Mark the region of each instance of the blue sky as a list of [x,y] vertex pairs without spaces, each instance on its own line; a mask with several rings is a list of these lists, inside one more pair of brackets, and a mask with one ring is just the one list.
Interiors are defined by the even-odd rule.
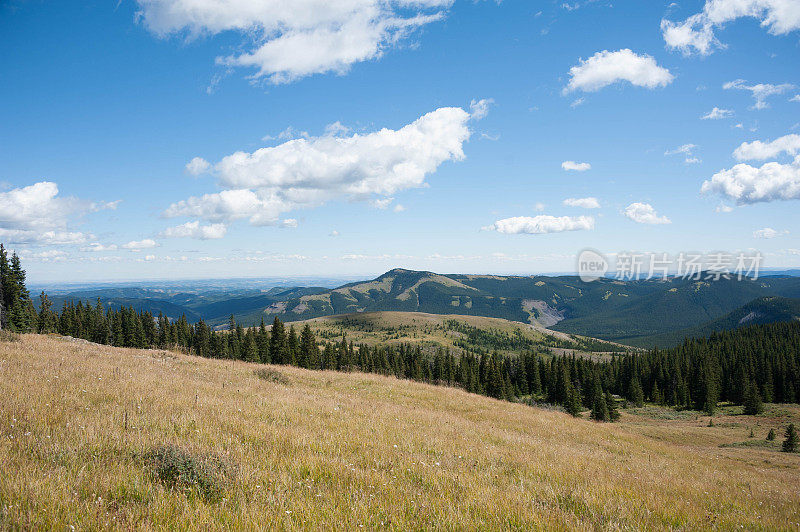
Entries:
[[800,129],[800,4],[794,0],[653,2],[604,0],[570,2],[423,0],[353,0],[329,9],[326,2],[162,0],[81,3],[14,0],[0,5],[0,239],[23,256],[31,281],[302,275],[373,275],[394,267],[477,273],[536,273],[574,270],[575,255],[586,246],[608,253],[629,250],[655,252],[760,250],[769,267],[799,266]]

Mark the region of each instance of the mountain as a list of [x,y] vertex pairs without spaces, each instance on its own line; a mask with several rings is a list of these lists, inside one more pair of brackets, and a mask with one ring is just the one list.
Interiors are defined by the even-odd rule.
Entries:
[[639,346],[653,345],[653,338],[703,324],[721,317],[757,298],[771,296],[800,297],[800,278],[781,276],[759,279],[742,279],[696,280],[680,278],[623,281],[603,278],[587,284],[574,276],[549,277],[545,276],[445,275],[432,272],[394,269],[370,281],[347,284],[332,290],[320,290],[312,294],[294,293],[294,297],[278,298],[265,308],[238,317],[246,323],[277,316],[284,321],[298,321],[322,316],[375,311],[398,311],[495,317],[549,327],[557,331]]
[[800,299],[794,299],[771,296],[756,299],[721,317],[699,325],[676,331],[654,336],[648,339],[649,344],[661,347],[668,347],[676,345],[686,338],[706,337],[715,332],[730,330],[745,326],[794,321],[800,319]]

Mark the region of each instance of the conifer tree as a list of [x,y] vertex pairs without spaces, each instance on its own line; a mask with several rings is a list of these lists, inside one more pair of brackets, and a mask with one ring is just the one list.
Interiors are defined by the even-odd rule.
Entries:
[[630,398],[636,407],[642,407],[644,404],[644,396],[641,384],[638,378],[634,376],[631,380],[629,391]]
[[617,402],[614,398],[610,392],[606,392],[604,397],[607,407],[608,417],[607,421],[614,422],[618,420],[620,416],[617,406]]
[[744,414],[749,415],[757,415],[763,412],[763,405],[760,393],[756,384],[751,380],[746,387],[743,396]]
[[569,386],[567,393],[567,400],[565,406],[566,412],[575,417],[580,417],[582,409],[580,394],[574,386]]
[[794,453],[798,452],[799,441],[797,431],[794,424],[789,424],[786,431],[785,435],[785,439],[782,445],[782,451],[785,452]]
[[288,358],[287,354],[285,330],[283,324],[279,318],[275,317],[272,325],[269,344],[269,355],[271,360],[261,360],[264,362],[271,362],[275,364],[285,364]]

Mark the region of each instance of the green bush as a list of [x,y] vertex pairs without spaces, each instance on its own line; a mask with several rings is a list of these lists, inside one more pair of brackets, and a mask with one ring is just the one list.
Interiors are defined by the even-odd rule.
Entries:
[[224,483],[235,473],[235,469],[232,465],[216,456],[201,456],[193,454],[174,445],[162,445],[156,447],[144,455],[144,461],[150,469],[154,477],[169,488],[183,491],[187,493],[196,493],[206,500],[215,501],[221,499]]

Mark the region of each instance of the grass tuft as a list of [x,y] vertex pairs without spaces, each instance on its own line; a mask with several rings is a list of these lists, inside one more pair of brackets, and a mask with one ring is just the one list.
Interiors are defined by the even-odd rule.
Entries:
[[234,476],[236,468],[228,462],[215,455],[203,456],[194,454],[174,445],[160,445],[144,454],[143,459],[155,478],[170,489],[182,491],[188,494],[198,493],[205,501],[221,501],[224,484]]

